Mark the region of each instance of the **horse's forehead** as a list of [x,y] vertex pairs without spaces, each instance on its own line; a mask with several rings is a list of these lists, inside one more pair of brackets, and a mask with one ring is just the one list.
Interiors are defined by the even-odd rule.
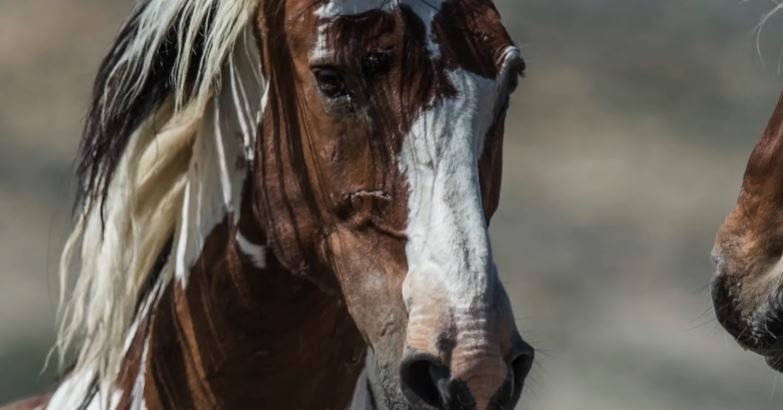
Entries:
[[330,0],[323,3],[316,11],[318,16],[324,18],[333,18],[361,14],[369,11],[378,10],[390,10],[396,7],[405,6],[409,7],[415,11],[421,16],[434,16],[440,9],[445,0]]
[[331,21],[340,17],[355,16],[374,11],[384,11],[391,12],[404,7],[420,18],[424,26],[429,30],[436,24],[443,24],[444,20],[448,20],[453,24],[470,31],[480,31],[486,35],[494,32],[506,36],[505,29],[500,21],[499,15],[492,2],[488,0],[325,0],[314,7],[308,6],[311,11],[322,23]]
[[[494,78],[503,52],[513,43],[492,2],[488,0],[326,0],[310,8],[315,25],[316,47],[315,55],[330,51],[330,45],[325,41],[330,26],[342,17],[365,16],[374,12],[384,12],[390,14],[402,13],[404,22],[412,23],[411,30],[423,30],[423,46],[427,49],[432,60],[443,60],[448,68],[462,67],[483,77]],[[369,30],[378,29],[371,24],[366,24],[367,19],[360,19],[348,24],[339,25],[344,29],[357,24]],[[375,13],[375,18],[383,15]]]

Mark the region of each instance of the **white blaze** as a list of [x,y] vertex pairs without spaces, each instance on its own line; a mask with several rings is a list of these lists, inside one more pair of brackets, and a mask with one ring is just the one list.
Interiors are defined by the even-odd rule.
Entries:
[[[399,166],[407,177],[410,187],[407,254],[409,273],[403,285],[403,295],[407,303],[415,289],[442,289],[451,306],[468,308],[492,299],[490,292],[497,277],[492,257],[480,190],[478,167],[485,137],[497,113],[497,104],[504,89],[507,73],[503,70],[496,79],[488,79],[458,68],[448,75],[452,86],[457,90],[457,97],[446,99],[420,115],[403,144]],[[312,59],[327,58],[333,51],[328,48],[327,35],[329,26],[336,18],[359,14],[374,10],[390,11],[403,5],[408,7],[421,19],[426,30],[426,45],[434,61],[442,56],[433,32],[433,22],[446,0],[330,0],[317,9],[316,14],[320,19],[318,40],[311,54]],[[514,47],[508,47],[503,60],[507,61],[519,51]]]
[[[508,74],[504,69],[496,79],[488,79],[458,68],[447,75],[458,94],[454,97],[445,99],[419,116],[403,143],[400,165],[409,182],[409,216],[407,228],[408,241],[406,247],[409,270],[403,286],[403,296],[407,304],[415,294],[425,294],[445,298],[449,306],[456,309],[469,309],[479,307],[493,300],[492,290],[498,278],[492,258],[480,187],[478,165],[482,152],[485,138],[496,117]],[[503,60],[508,61],[519,53],[515,47],[508,47]],[[409,313],[415,315],[416,306],[407,306],[415,310]]]
[[361,14],[370,11],[384,9],[388,9],[397,4],[397,1],[385,0],[333,0],[325,3],[316,11],[316,15],[324,19],[332,19],[337,17]]
[[311,57],[316,58],[327,56],[329,52],[327,44],[326,33],[329,24],[335,19],[340,17],[356,15],[375,10],[389,11],[402,5],[409,7],[422,21],[426,30],[426,38],[428,50],[433,58],[439,58],[440,50],[436,43],[432,29],[432,22],[441,9],[442,5],[446,0],[332,0],[325,3],[316,10],[316,14],[323,22],[318,29],[318,39]]

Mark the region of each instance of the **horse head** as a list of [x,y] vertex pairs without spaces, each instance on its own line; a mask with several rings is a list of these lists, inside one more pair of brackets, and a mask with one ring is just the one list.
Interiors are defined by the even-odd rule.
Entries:
[[[302,266],[326,266],[335,274],[353,319],[370,347],[375,395],[396,402],[408,402],[450,408],[458,401],[475,402],[479,408],[510,408],[516,400],[532,361],[532,352],[517,333],[511,308],[492,257],[488,224],[499,203],[504,118],[510,95],[524,67],[517,48],[512,43],[495,8],[487,1],[335,1],[324,2],[290,1],[283,7],[267,6],[259,18],[268,70],[269,98],[259,137],[261,163],[256,175],[259,194],[278,255],[292,269]],[[278,155],[282,147],[295,147],[290,156]]]
[[[81,243],[81,270],[73,300],[65,305],[60,348],[84,336],[74,375],[55,393],[54,402],[65,408],[71,391],[79,398],[102,392],[103,401],[177,407],[228,407],[252,400],[296,407],[344,407],[352,399],[355,408],[512,409],[518,400],[534,354],[517,331],[510,303],[494,263],[488,227],[499,203],[505,114],[524,64],[490,0],[330,0],[242,1],[146,0],[129,20],[101,68],[81,150],[81,215],[66,251],[62,271],[67,272],[71,255]],[[288,393],[297,386],[331,398],[309,398]],[[366,351],[365,362],[351,358]]]

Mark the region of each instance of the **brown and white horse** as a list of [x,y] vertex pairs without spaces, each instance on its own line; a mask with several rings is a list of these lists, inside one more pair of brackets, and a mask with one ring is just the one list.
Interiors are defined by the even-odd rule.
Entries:
[[498,206],[505,111],[524,64],[490,0],[143,0],[129,18],[100,70],[81,148],[79,218],[60,265],[66,285],[69,271],[78,270],[72,294],[66,295],[58,346],[64,354],[78,345],[78,362],[51,396],[28,404],[53,409],[93,408],[172,409],[254,408],[275,409],[511,409],[516,405],[534,353],[518,334],[509,301],[493,260],[487,224]]
[[[744,348],[762,355],[770,366],[783,373],[783,94],[765,131],[749,158],[737,204],[725,220],[718,233],[712,253],[718,271],[712,282],[712,295],[715,312],[720,323]],[[765,17],[764,21],[783,9],[783,5],[779,5]]]

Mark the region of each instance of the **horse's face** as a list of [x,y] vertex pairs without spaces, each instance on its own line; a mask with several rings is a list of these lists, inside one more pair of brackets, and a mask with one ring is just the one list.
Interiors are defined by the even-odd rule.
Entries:
[[282,260],[295,270],[321,266],[333,271],[354,321],[370,346],[370,381],[378,406],[456,408],[457,403],[470,404],[466,408],[512,409],[532,361],[532,351],[518,335],[508,299],[493,262],[487,226],[498,204],[504,119],[507,101],[524,66],[493,5],[487,0],[418,1],[357,0],[307,1],[287,1],[285,7],[265,6],[259,21],[271,84],[262,129],[259,181],[264,187],[261,201],[270,219],[270,240]]
[[749,160],[736,207],[726,219],[718,234],[712,255],[717,265],[717,274],[713,281],[712,292],[715,309],[719,321],[743,346],[764,356],[773,368],[783,372],[783,156],[783,100],[781,100],[767,130],[755,148]]

